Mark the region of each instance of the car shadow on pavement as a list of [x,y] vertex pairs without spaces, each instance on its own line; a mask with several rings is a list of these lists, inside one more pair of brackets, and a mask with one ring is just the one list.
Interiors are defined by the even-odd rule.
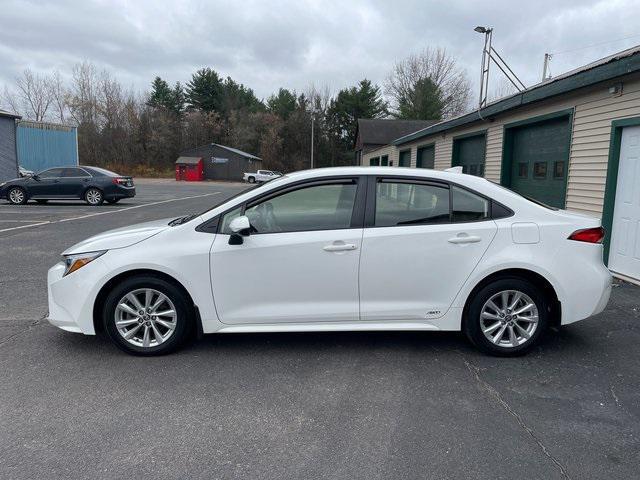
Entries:
[[[217,360],[221,355],[231,357],[244,357],[254,354],[262,360],[271,356],[280,358],[290,356],[300,357],[331,353],[353,355],[365,353],[385,355],[422,352],[420,353],[435,356],[448,353],[473,357],[486,357],[470,344],[461,332],[385,332],[329,332],[208,334],[199,339],[194,339],[176,352],[165,357],[168,365],[172,356],[196,356],[201,359],[208,357]],[[81,356],[120,356],[126,358],[131,357],[117,349],[105,335],[87,336],[52,330],[52,348],[58,348],[68,353]],[[529,353],[528,357],[548,356],[554,357],[558,354],[582,355],[592,346],[589,337],[574,326],[550,330],[536,349]]]

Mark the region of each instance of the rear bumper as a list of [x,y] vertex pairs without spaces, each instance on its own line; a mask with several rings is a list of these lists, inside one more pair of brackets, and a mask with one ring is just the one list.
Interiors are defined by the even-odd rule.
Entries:
[[136,191],[135,187],[116,186],[112,189],[109,189],[105,194],[105,198],[131,198],[136,195]]
[[575,267],[581,274],[574,277],[571,282],[566,283],[569,285],[564,299],[561,299],[562,305],[562,325],[568,324],[591,317],[602,312],[608,304],[612,289],[612,276],[609,270],[601,263],[593,265],[588,265],[586,261],[585,264]]

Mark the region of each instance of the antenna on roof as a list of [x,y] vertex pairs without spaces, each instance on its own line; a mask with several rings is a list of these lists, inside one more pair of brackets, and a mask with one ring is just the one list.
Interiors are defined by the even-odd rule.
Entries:
[[473,30],[485,35],[485,40],[482,54],[481,75],[480,89],[479,108],[483,108],[487,104],[489,81],[489,73],[491,61],[496,65],[519,92],[526,89],[526,87],[495,49],[492,45],[492,36],[493,28],[478,26]]

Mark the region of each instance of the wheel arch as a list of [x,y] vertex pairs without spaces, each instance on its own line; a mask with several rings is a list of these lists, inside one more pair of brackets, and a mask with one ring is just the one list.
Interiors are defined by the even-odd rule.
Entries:
[[92,316],[94,329],[96,333],[103,333],[104,329],[102,323],[101,315],[105,300],[113,286],[129,278],[142,275],[153,276],[164,280],[173,284],[176,288],[180,289],[188,300],[189,305],[193,307],[193,311],[196,330],[198,336],[202,336],[202,323],[198,307],[194,302],[192,296],[180,281],[174,277],[164,272],[148,268],[138,268],[121,272],[108,280],[100,289],[93,304]]
[[541,274],[532,270],[524,268],[507,268],[490,273],[478,282],[476,284],[469,293],[466,298],[462,313],[461,325],[463,330],[466,319],[469,306],[475,294],[481,289],[495,281],[502,278],[519,278],[530,282],[542,290],[549,300],[551,324],[556,326],[561,324],[561,303],[555,288],[550,281]]

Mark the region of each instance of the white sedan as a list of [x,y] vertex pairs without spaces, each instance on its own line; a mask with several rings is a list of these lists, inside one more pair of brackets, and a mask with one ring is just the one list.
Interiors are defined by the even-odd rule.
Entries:
[[602,262],[604,232],[598,219],[545,207],[484,179],[463,174],[419,169],[374,167],[350,167],[306,171],[287,175],[242,193],[197,216],[151,222],[111,231],[88,239],[64,251],[63,260],[48,272],[49,322],[65,330],[90,335],[105,331],[118,347],[131,354],[150,355],[171,352],[192,336],[203,333],[397,330],[402,331],[463,331],[480,350],[497,355],[519,355],[534,347],[551,324],[569,324],[603,311],[611,291],[611,275]]

